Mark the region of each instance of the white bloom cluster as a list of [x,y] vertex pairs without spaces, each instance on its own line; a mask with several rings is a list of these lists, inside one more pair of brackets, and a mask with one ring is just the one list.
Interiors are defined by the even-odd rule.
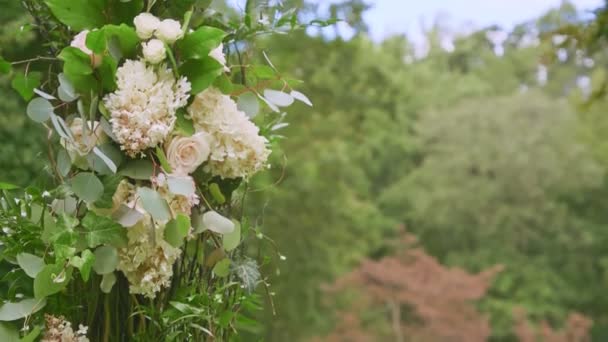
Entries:
[[124,273],[130,284],[130,293],[143,295],[149,298],[155,298],[157,293],[164,287],[169,286],[173,273],[173,265],[180,255],[181,250],[172,246],[164,240],[164,225],[153,222],[150,216],[146,214],[145,217],[134,226],[128,229],[127,235],[128,239],[128,247],[119,249],[119,263],[117,269]]
[[177,109],[186,105],[191,87],[185,76],[176,81],[170,69],[162,65],[156,69],[146,65],[143,61],[127,60],[117,71],[117,81],[118,89],[104,98],[105,107],[110,111],[112,128],[115,135],[122,148],[129,156],[134,157],[148,148],[154,147],[163,141],[173,129],[176,118],[175,114]]
[[176,20],[170,19],[161,20],[149,13],[142,13],[134,18],[134,23],[138,37],[143,40],[149,39],[153,36],[166,43],[171,44],[183,37],[183,31],[180,23]]
[[200,199],[196,193],[193,193],[187,196],[172,193],[168,183],[168,177],[178,179],[183,182],[187,182],[191,184],[191,188],[195,189],[195,183],[192,177],[180,174],[166,175],[164,173],[160,173],[159,175],[151,179],[153,185],[155,185],[158,193],[166,200],[173,215],[182,214],[189,216],[191,215],[192,208],[200,203]]
[[223,94],[215,88],[210,88],[196,96],[188,110],[197,131],[205,132],[210,135],[210,146],[211,154],[208,162],[204,167],[206,171],[223,178],[229,178],[248,177],[263,168],[266,164],[270,151],[266,145],[267,141],[264,137],[260,136],[258,127],[252,123],[244,112],[238,110],[236,103],[228,96]]
[[40,342],[90,342],[86,335],[88,331],[88,327],[79,324],[79,330],[74,331],[70,322],[65,320],[62,316],[58,317],[47,315],[45,316],[46,326],[45,333]]

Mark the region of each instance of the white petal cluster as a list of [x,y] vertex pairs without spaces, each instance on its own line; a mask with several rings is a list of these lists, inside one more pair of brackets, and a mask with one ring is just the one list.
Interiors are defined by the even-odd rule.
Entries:
[[49,315],[45,315],[46,326],[45,333],[40,342],[90,342],[86,335],[88,331],[88,327],[79,324],[79,330],[74,331],[71,325],[71,322],[65,320],[64,316],[57,317]]
[[153,39],[143,44],[142,43],[144,59],[148,62],[152,64],[157,64],[165,60],[166,53],[166,49],[164,44],[161,40]]
[[210,135],[210,148],[211,152],[208,163],[204,167],[206,171],[223,178],[229,178],[248,177],[265,167],[270,151],[266,145],[267,141],[264,137],[260,136],[258,127],[252,123],[244,112],[238,110],[236,103],[228,96],[223,94],[215,88],[210,88],[196,96],[188,111],[198,131],[205,132]]
[[127,60],[117,71],[117,83],[118,89],[104,98],[104,103],[111,115],[112,130],[123,150],[130,156],[134,157],[148,148],[154,147],[165,140],[174,127],[177,109],[186,105],[191,87],[190,83],[183,77],[176,81],[170,69],[162,65],[155,69],[142,61],[134,60]]
[[150,13],[142,13],[134,18],[134,23],[138,37],[141,39],[148,39],[152,37],[158,28],[160,24],[160,20],[156,17]]
[[119,264],[117,268],[122,272],[128,280],[130,285],[130,293],[135,294],[140,294],[152,299],[155,298],[157,293],[163,288],[169,286],[173,273],[173,265],[180,255],[181,250],[172,246],[164,240],[164,225],[154,223],[149,215],[146,214],[144,218],[134,226],[128,229],[127,235],[128,239],[128,246],[119,250]]
[[159,175],[151,179],[152,184],[155,185],[157,191],[168,203],[173,216],[177,216],[177,214],[184,214],[190,217],[192,210],[192,208],[200,203],[200,199],[196,193],[193,193],[189,196],[174,194],[171,192],[168,184],[168,177],[182,178],[186,181],[190,182],[193,189],[195,186],[194,180],[189,175],[177,174],[167,175],[160,173]]
[[181,25],[178,21],[171,19],[166,19],[161,22],[156,31],[155,36],[162,41],[166,43],[171,44],[183,37],[183,31]]

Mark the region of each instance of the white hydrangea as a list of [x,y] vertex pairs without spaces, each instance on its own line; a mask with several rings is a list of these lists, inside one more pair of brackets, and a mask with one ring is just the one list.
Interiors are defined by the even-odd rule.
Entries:
[[164,225],[154,223],[149,215],[145,215],[144,219],[127,231],[128,243],[127,247],[119,249],[119,263],[117,269],[121,271],[129,281],[131,294],[140,294],[152,299],[156,297],[156,295],[161,289],[169,286],[173,273],[173,265],[180,255],[181,250],[172,246],[164,240]]
[[214,88],[210,88],[196,96],[188,111],[198,131],[207,132],[210,136],[209,140],[211,153],[208,162],[204,167],[205,171],[224,178],[234,178],[251,176],[265,166],[270,152],[266,145],[267,140],[259,134],[259,128],[251,122],[245,113],[238,110],[236,103],[229,97]]
[[46,326],[45,333],[40,342],[89,342],[89,340],[86,336],[89,328],[80,324],[78,331],[74,331],[70,322],[65,320],[64,316],[57,317],[50,315],[45,315]]
[[111,114],[112,129],[121,147],[129,156],[134,157],[148,148],[154,147],[163,141],[173,129],[176,118],[175,114],[177,109],[186,105],[191,88],[190,84],[184,76],[176,81],[170,69],[161,64],[156,70],[151,66],[147,66],[144,61],[128,60],[117,71],[117,83],[118,89],[104,98],[104,104]]
[[157,64],[165,60],[166,55],[166,51],[165,44],[161,40],[157,39],[153,39],[143,44],[143,53],[144,59],[148,62],[152,64]]
[[141,39],[148,39],[152,37],[158,28],[160,24],[160,20],[156,17],[150,13],[142,13],[134,18],[134,23],[138,37]]
[[159,25],[155,33],[156,37],[166,43],[171,44],[183,37],[183,33],[181,25],[178,21],[171,19],[164,19]]
[[227,66],[227,60],[223,50],[224,47],[222,43],[217,48],[213,50],[209,53],[209,57],[213,58],[223,66],[225,72],[229,72],[230,70]]

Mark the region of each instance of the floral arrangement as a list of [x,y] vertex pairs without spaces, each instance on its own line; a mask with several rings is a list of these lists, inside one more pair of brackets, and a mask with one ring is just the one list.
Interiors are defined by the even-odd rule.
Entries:
[[[171,1],[49,0],[24,2],[47,41],[49,55],[10,63],[0,57],[0,70],[13,76],[13,86],[27,102],[27,116],[47,128],[49,141],[50,175],[57,187],[44,191],[32,186],[20,191],[17,187],[1,182],[0,239],[2,270],[0,316],[0,341],[11,341],[22,337],[24,341],[160,341],[229,340],[239,329],[256,326],[249,315],[261,306],[255,287],[267,284],[260,274],[260,261],[247,256],[245,245],[248,237],[265,239],[259,228],[249,224],[241,208],[250,177],[267,168],[277,130],[285,126],[282,109],[297,100],[312,105],[303,94],[291,89],[293,82],[282,77],[264,53],[266,65],[244,65],[239,43],[254,32],[296,25],[294,11],[269,21],[253,24],[248,13],[242,21],[221,24],[216,14],[196,1]],[[229,66],[227,52],[237,56],[241,64]]]

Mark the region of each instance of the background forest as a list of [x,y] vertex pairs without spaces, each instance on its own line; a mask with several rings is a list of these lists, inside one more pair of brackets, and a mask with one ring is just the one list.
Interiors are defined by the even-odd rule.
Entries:
[[[608,133],[608,101],[605,97],[608,57],[602,45],[603,11],[592,24],[570,2],[511,29],[498,44],[495,38],[502,30],[495,26],[462,35],[437,22],[426,28],[425,43],[429,50],[422,57],[407,36],[395,36],[378,43],[370,41],[362,14],[368,7],[362,0],[349,0],[331,7],[331,16],[347,21],[356,33],[352,39],[311,30],[288,35],[259,36],[255,49],[265,51],[279,71],[303,81],[301,87],[314,103],[313,110],[299,104],[288,111],[280,153],[273,155],[275,168],[251,180],[248,207],[253,226],[272,239],[259,242],[268,249],[278,248],[281,257],[264,265],[270,286],[259,291],[268,308],[260,314],[260,328],[242,332],[245,340],[288,341],[536,341],[608,341]],[[46,181],[43,129],[25,117],[24,103],[14,94],[9,81],[0,77],[0,180],[21,185]],[[0,1],[0,47],[6,60],[20,60],[42,49],[18,1]],[[299,1],[283,1],[300,7],[300,18],[327,16],[315,4]],[[554,34],[560,30],[580,38],[594,29],[597,34],[590,42]],[[455,37],[452,50],[443,48],[445,36]]]

